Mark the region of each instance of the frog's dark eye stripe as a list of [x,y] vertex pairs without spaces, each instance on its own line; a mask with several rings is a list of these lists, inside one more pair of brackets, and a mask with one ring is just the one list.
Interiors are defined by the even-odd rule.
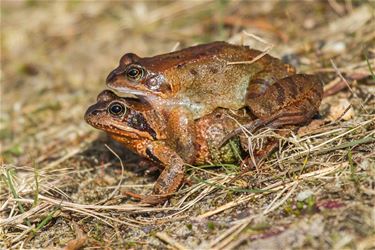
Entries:
[[146,120],[143,115],[139,114],[132,114],[134,115],[130,115],[128,119],[128,125],[131,127],[141,131],[145,131],[149,133],[153,139],[157,139],[157,135],[156,133],[150,126]]
[[118,116],[122,115],[126,112],[126,108],[123,104],[116,102],[113,103],[109,106],[108,111],[113,115]]
[[132,66],[128,68],[126,72],[127,77],[132,80],[138,80],[142,78],[144,73],[143,69],[135,66]]

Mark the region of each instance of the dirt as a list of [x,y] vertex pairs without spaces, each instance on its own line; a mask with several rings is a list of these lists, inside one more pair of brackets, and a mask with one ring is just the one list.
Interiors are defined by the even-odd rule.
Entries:
[[[1,107],[0,130],[1,145],[0,212],[0,248],[56,248],[75,249],[84,248],[175,249],[374,249],[375,236],[375,59],[374,1],[243,1],[161,1],[149,2],[63,1],[51,2],[29,1],[1,1]],[[84,122],[83,115],[89,105],[95,102],[97,94],[105,88],[105,78],[125,52],[149,56],[196,44],[223,39],[238,44],[243,43],[262,50],[272,47],[269,53],[295,65],[299,72],[317,73],[324,83],[327,95],[320,106],[320,117],[290,137],[280,139],[280,150],[232,185],[229,180],[240,172],[239,165],[187,167],[187,182],[171,200],[162,205],[151,207],[141,205],[123,193],[129,191],[145,194],[150,193],[157,176],[146,175],[135,156]],[[256,144],[275,133],[267,129],[250,139]]]

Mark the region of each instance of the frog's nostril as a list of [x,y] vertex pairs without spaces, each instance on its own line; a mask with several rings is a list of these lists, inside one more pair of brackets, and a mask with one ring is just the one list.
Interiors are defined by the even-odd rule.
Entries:
[[97,116],[100,112],[100,110],[95,106],[93,105],[89,107],[86,112],[84,116],[86,120],[87,120],[93,117],[93,116]]

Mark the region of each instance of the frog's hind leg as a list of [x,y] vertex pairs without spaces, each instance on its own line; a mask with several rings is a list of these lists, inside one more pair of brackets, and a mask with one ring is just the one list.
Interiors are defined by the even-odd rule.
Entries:
[[230,139],[235,136],[243,132],[252,133],[258,129],[262,127],[274,128],[275,129],[280,128],[287,125],[296,125],[308,122],[313,116],[316,112],[315,110],[308,111],[304,112],[297,110],[292,109],[288,110],[282,111],[271,116],[267,118],[259,118],[247,124],[242,125],[241,127],[237,128],[226,136],[219,145],[221,146]]
[[280,128],[289,125],[302,125],[307,123],[311,121],[312,117],[318,112],[315,110],[297,110],[293,109],[284,111],[282,111],[273,116],[272,116],[268,119],[262,120],[261,118],[260,121],[255,125],[259,125],[253,129],[253,130],[258,128],[262,126],[265,126],[271,128]]

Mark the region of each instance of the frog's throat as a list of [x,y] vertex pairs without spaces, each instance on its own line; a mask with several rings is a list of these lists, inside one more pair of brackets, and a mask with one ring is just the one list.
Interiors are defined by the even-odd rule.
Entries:
[[191,113],[193,117],[193,119],[197,119],[207,114],[212,110],[208,109],[204,104],[195,102],[191,100],[188,98],[167,98],[167,99],[157,96],[149,95],[151,96],[144,97],[158,112],[162,112],[164,110],[170,110],[168,111],[177,110],[182,110],[179,108],[181,108],[187,112]]
[[127,87],[118,87],[114,88],[109,86],[110,89],[118,93],[118,92],[128,94],[134,95],[140,98],[143,98],[150,103],[157,109],[162,107],[166,108],[185,107],[192,112],[195,119],[200,117],[207,112],[204,105],[197,103],[193,102],[188,98],[183,98],[179,99],[173,98],[164,98],[158,95],[153,94],[148,92],[137,90],[132,89]]
[[126,87],[114,87],[108,86],[110,90],[111,90],[117,93],[129,94],[139,96],[145,97],[144,96],[152,95],[152,93],[147,92],[133,89]]

